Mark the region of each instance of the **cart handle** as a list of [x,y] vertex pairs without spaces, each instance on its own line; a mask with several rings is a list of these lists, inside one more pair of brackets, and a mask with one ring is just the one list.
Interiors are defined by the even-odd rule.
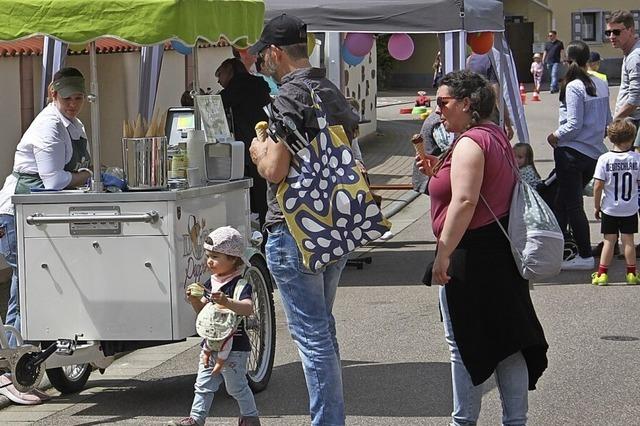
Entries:
[[116,222],[120,223],[125,222],[134,222],[157,223],[160,217],[158,211],[150,211],[145,213],[137,214],[107,215],[52,215],[48,216],[41,213],[37,213],[30,215],[26,218],[26,223],[30,225],[35,225],[59,223],[90,223],[98,221],[101,222]]

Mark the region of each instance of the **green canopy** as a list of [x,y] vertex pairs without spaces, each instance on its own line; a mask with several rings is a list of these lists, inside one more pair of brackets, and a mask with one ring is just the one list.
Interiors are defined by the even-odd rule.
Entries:
[[26,38],[35,35],[46,35],[70,44],[81,44],[106,36],[121,39],[137,45],[151,45],[174,39],[182,41],[185,45],[194,46],[198,37],[214,44],[222,37],[237,46],[242,47],[254,43],[259,38],[264,20],[264,4],[262,0],[0,0],[0,40],[12,40]]

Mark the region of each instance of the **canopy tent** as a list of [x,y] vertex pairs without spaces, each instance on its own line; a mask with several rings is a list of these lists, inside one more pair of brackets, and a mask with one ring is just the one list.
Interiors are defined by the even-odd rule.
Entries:
[[233,44],[241,46],[254,43],[261,33],[264,10],[263,0],[129,0],[125,1],[109,0],[0,0],[0,40],[12,40],[39,35],[46,35],[70,44],[87,43],[106,36],[117,38],[138,45],[152,45],[174,39],[192,47],[198,38],[214,43],[223,37]]
[[[297,16],[307,23],[308,30],[312,32],[328,32],[328,48],[325,54],[329,60],[325,61],[329,78],[339,79],[341,74],[338,62],[334,59],[340,55],[339,36],[331,33],[361,32],[376,33],[446,33],[441,39],[446,73],[455,69],[464,68],[465,44],[465,33],[488,31],[499,33],[504,32],[503,2],[499,0],[360,0],[356,1],[338,0],[308,0],[304,2],[297,0],[265,0],[267,9],[265,16],[267,20],[282,13],[286,13]],[[511,53],[504,38],[501,33],[496,39],[493,51],[493,59],[499,72],[504,94],[504,99],[512,117],[519,140],[523,142],[529,142],[528,131],[518,90],[516,72]]]
[[334,0],[309,0],[302,2],[298,0],[265,0],[267,8],[266,20],[283,12],[299,17],[307,24],[308,30],[314,32],[354,32],[387,33],[403,32],[410,33],[437,33],[464,30],[472,32],[485,31],[504,31],[503,2],[499,0],[360,0],[356,1]]
[[[215,44],[221,37],[236,45],[243,46],[255,43],[261,32],[264,18],[264,4],[262,0],[92,0],[0,0],[0,40],[14,40],[40,35],[44,35],[61,43],[77,44],[90,42],[91,94],[92,154],[95,180],[93,190],[98,191],[102,189],[100,178],[99,111],[95,39],[102,37],[112,37],[143,46],[151,46],[173,40],[177,40],[188,46],[194,46],[200,38]],[[159,73],[159,56],[161,49],[150,47],[154,51],[142,55],[146,62],[141,64],[142,69],[150,73],[156,84]],[[155,99],[155,87],[146,86],[147,93],[140,91],[140,99]],[[194,53],[195,70],[197,70],[196,54]],[[197,87],[197,75],[193,82]]]

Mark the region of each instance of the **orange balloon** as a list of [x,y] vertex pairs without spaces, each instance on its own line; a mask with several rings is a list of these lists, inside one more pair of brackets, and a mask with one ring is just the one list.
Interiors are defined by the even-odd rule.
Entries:
[[490,51],[493,46],[494,37],[492,32],[481,32],[477,33],[467,33],[467,43],[470,47],[473,52],[477,54],[485,54]]

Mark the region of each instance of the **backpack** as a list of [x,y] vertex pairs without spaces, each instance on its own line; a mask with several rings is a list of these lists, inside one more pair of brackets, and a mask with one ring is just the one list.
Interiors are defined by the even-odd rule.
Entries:
[[481,198],[509,241],[519,273],[525,279],[535,281],[557,275],[560,271],[563,259],[564,245],[564,237],[553,212],[537,191],[521,179],[513,158],[513,153],[505,153],[517,179],[513,190],[509,213],[508,232],[504,228],[492,210],[484,197],[480,194]]
[[[231,310],[217,307],[216,304],[211,302],[206,304],[203,309],[199,312],[196,322],[196,331],[200,337],[207,339],[207,344],[213,351],[218,352],[226,342],[229,339],[233,337],[244,317],[237,314]],[[238,280],[234,289],[233,299],[238,300],[244,289],[248,284],[246,280],[242,278]]]

